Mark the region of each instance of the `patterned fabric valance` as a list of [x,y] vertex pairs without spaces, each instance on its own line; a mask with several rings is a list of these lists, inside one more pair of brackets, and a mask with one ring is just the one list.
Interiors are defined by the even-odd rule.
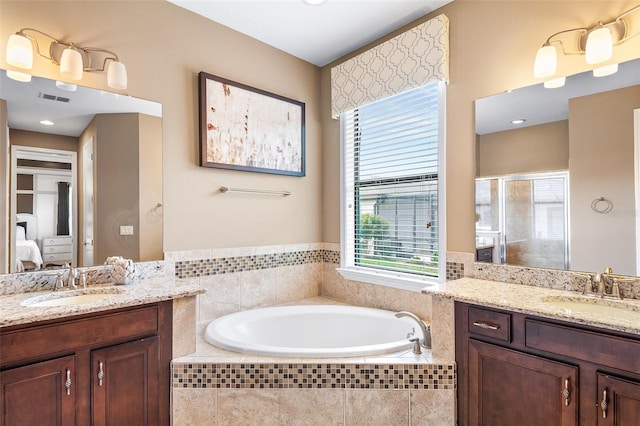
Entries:
[[343,112],[436,81],[449,82],[449,73],[448,18],[442,14],[407,31],[367,51],[332,68],[331,72],[332,94],[332,115],[335,119]]

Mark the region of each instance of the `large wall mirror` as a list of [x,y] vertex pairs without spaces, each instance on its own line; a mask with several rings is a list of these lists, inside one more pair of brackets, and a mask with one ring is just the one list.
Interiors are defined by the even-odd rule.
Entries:
[[6,254],[0,265],[0,273],[28,272],[60,268],[69,265],[84,267],[103,264],[107,257],[117,255],[137,261],[162,260],[162,106],[154,102],[36,77],[26,84],[7,78],[6,71],[0,70],[0,102],[5,102],[7,129],[4,139],[9,154],[7,172],[3,179],[8,185],[7,211],[0,214],[7,229]]
[[627,275],[640,275],[640,129],[640,58],[619,65],[618,73],[604,77],[594,77],[591,71],[567,77],[564,87],[548,89],[541,84],[515,90],[476,101],[476,255],[478,261],[535,267],[596,272],[610,265],[614,272]]

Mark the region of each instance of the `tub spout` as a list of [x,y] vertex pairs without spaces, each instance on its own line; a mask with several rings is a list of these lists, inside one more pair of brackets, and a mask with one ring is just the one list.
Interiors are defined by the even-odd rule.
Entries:
[[395,314],[396,318],[408,317],[414,320],[419,326],[422,332],[423,336],[420,343],[422,347],[427,348],[431,348],[431,340],[430,327],[426,324],[416,315],[410,312],[405,311],[401,311]]

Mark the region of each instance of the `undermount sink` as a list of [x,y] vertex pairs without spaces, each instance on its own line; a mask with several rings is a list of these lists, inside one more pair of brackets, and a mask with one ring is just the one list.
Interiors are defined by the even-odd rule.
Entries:
[[106,299],[117,295],[122,294],[122,290],[115,288],[106,288],[102,289],[73,290],[65,291],[53,292],[45,295],[37,296],[25,300],[21,302],[21,306],[32,307],[47,307],[66,306],[90,303]]
[[631,304],[627,304],[621,301],[605,299],[572,297],[554,297],[550,296],[542,299],[544,303],[563,309],[567,313],[580,313],[595,314],[612,318],[623,319],[636,322],[640,320],[640,305]]

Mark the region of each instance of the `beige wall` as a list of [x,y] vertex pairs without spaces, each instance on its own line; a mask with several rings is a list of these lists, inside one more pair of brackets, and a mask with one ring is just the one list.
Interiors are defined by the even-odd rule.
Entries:
[[[569,119],[571,170],[570,185],[571,270],[602,270],[609,265],[616,273],[637,275],[635,262],[636,250],[635,226],[636,222],[634,160],[634,109],[640,108],[640,85],[628,88],[572,99],[569,103]],[[600,197],[605,197],[613,203],[614,209],[608,214],[599,214],[591,209],[592,201]],[[599,204],[597,208],[604,208],[605,204]]]
[[[321,241],[321,134],[319,110],[319,68],[162,0],[140,1],[1,1],[0,5],[0,45],[5,46],[9,36],[24,27],[34,27],[57,37],[84,45],[103,47],[115,51],[126,65],[129,79],[128,95],[163,103],[163,243],[165,251],[218,247],[233,247]],[[293,177],[198,167],[198,115],[197,76],[200,70],[306,103],[306,177]],[[294,194],[286,198],[217,193],[220,186],[288,190]],[[46,60],[35,58],[34,75],[60,79],[57,68]],[[85,74],[81,84],[108,90],[104,73]],[[0,68],[8,68],[2,54]]]
[[[446,164],[447,194],[447,249],[453,251],[474,252],[475,219],[474,196],[475,158],[474,100],[538,82],[532,75],[533,63],[537,50],[551,34],[564,29],[593,25],[599,20],[609,20],[637,4],[637,0],[621,1],[523,1],[515,0],[493,1],[457,0],[410,25],[414,25],[440,13],[445,13],[450,21],[450,83],[447,89]],[[323,68],[321,76],[324,160],[323,187],[323,241],[339,242],[339,124],[330,118],[330,67],[345,58]],[[583,55],[563,56],[559,61],[559,74],[568,75],[587,70]],[[640,56],[640,36],[615,49],[615,59],[622,61]]]
[[43,133],[19,130],[14,129],[10,129],[10,145],[28,146],[33,147],[71,151],[77,153],[79,143],[76,137],[56,135]]
[[[110,256],[118,255],[135,260],[140,260],[139,249],[140,244],[139,213],[139,152],[138,148],[139,124],[138,114],[101,114],[96,116],[96,125],[97,133],[94,158],[96,170],[95,215],[96,220],[94,230],[95,241],[94,250],[94,259],[96,264],[101,264]],[[133,226],[134,235],[120,235],[120,226]]]
[[[330,116],[330,66],[321,69],[161,0],[116,2],[81,1],[73,2],[5,1],[0,2],[0,43],[5,46],[8,36],[23,27],[35,27],[58,37],[115,50],[127,66],[129,77],[129,94],[163,103],[163,161],[164,251],[217,247],[232,247],[322,241],[339,242],[339,125]],[[474,211],[475,141],[473,100],[536,82],[532,76],[532,65],[536,50],[554,32],[610,19],[637,4],[637,0],[619,1],[490,1],[456,0],[435,13],[446,13],[450,20],[451,82],[447,90],[447,221],[449,250],[473,252],[474,246]],[[197,74],[201,70],[305,102],[307,107],[307,177],[299,178],[198,168]],[[292,197],[256,197],[216,193],[221,185],[267,189],[286,189],[293,192]],[[616,48],[616,58],[620,60],[637,57],[640,50],[640,36]],[[567,74],[586,70],[582,56],[562,57],[559,72]],[[34,75],[59,78],[55,67],[44,60],[36,59]],[[85,76],[82,84],[107,89],[103,73]],[[6,68],[5,59],[0,57],[0,67]]]
[[485,177],[529,173],[567,170],[569,166],[569,145],[568,124],[567,120],[481,135],[477,136],[476,155],[476,177]]
[[139,122],[139,180],[140,184],[139,203],[139,238],[140,242],[139,257],[142,261],[162,259],[162,208],[156,209],[157,204],[162,202],[162,170],[158,166],[162,161],[162,119],[155,117],[141,114],[138,116]]

